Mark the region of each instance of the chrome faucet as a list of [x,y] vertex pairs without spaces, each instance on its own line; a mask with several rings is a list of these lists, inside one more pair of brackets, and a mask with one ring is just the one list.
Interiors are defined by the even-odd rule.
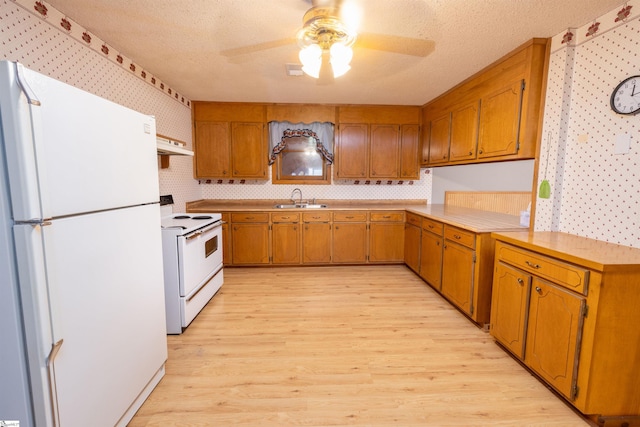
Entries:
[[294,199],[294,195],[297,191],[299,194],[299,204],[302,204],[302,193],[300,189],[299,188],[295,188],[292,192],[290,198],[290,200],[294,203],[296,203],[296,200]]

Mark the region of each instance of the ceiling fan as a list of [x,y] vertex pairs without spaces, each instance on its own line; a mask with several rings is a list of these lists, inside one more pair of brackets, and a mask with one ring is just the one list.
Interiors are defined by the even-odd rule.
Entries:
[[[427,57],[435,48],[435,43],[431,40],[384,34],[361,32],[357,31],[357,24],[359,20],[359,13],[352,0],[311,0],[311,8],[303,15],[303,27],[297,31],[296,36],[222,51],[223,56],[231,57],[248,54],[296,43],[301,48],[300,59],[303,64],[303,71],[308,74],[325,82],[341,75],[348,71],[352,53],[351,47],[363,48],[420,57]],[[333,69],[333,74],[329,72],[329,63]]]

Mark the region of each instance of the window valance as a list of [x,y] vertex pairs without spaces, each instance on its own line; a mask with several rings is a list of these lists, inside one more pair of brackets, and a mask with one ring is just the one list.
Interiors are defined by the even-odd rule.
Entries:
[[310,137],[314,139],[316,143],[316,149],[329,164],[333,163],[334,124],[329,122],[298,123],[294,123],[283,121],[273,121],[269,123],[269,134],[270,148],[269,165],[274,163],[277,155],[286,148],[287,140],[294,137]]

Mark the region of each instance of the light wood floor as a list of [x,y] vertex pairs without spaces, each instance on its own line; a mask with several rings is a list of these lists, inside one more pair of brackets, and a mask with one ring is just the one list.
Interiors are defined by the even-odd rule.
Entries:
[[393,426],[589,426],[576,413],[495,344],[489,334],[479,329],[414,274],[404,266],[364,266],[360,267],[225,268],[225,282],[221,290],[182,335],[169,337],[169,357],[164,378],[131,422],[129,426]]

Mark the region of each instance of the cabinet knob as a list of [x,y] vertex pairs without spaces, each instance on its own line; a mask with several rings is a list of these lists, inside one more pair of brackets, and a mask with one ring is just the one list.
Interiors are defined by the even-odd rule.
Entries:
[[529,261],[525,261],[526,264],[532,268],[537,269],[541,268],[542,267],[538,264],[533,263]]
[[472,151],[469,151],[468,155],[471,156],[473,155]]
[[537,285],[535,289],[538,294],[542,294],[542,289],[538,286]]
[[479,154],[483,154],[483,150],[481,148],[478,152]]
[[461,236],[456,234],[454,234],[454,238],[457,239],[461,239]]
[[521,286],[524,285],[524,280],[522,278],[518,278],[517,281]]

